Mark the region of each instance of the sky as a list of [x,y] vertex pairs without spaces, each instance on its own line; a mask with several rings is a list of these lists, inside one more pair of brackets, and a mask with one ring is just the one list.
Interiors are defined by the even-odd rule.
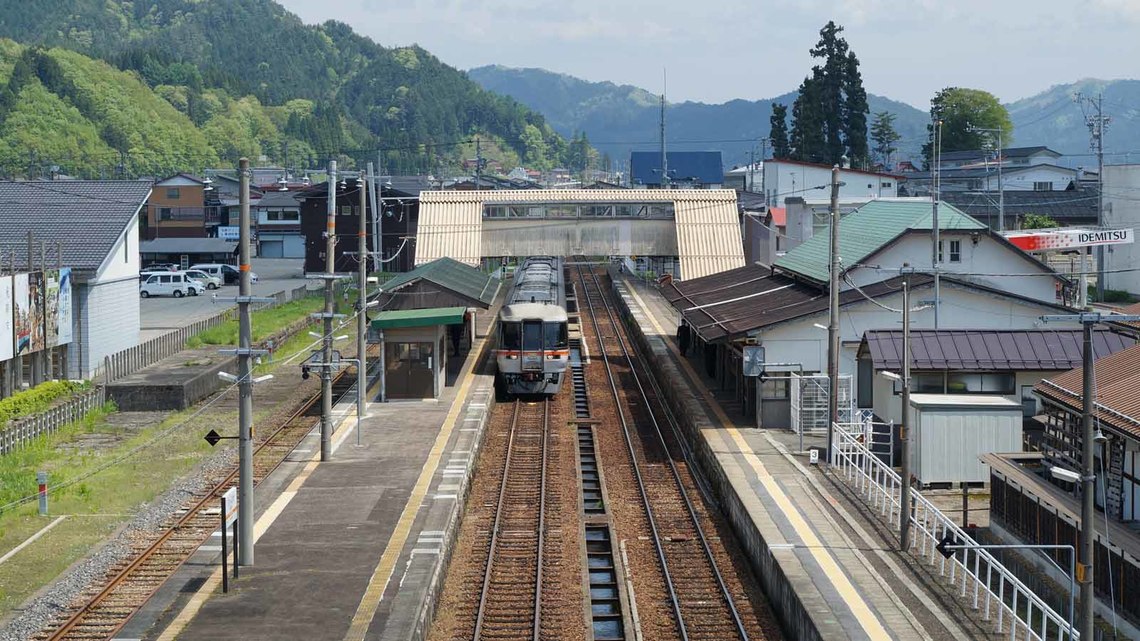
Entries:
[[808,51],[818,39],[818,31],[829,19],[844,27],[844,37],[859,58],[866,90],[928,110],[930,98],[942,87],[957,86],[985,89],[1006,103],[1033,95],[1051,86],[1089,77],[1111,79],[1140,77],[1140,37],[1140,0],[1088,0],[1082,3],[1043,0],[715,0],[704,2],[672,0],[625,0],[560,2],[539,0],[277,0],[310,24],[337,18],[386,47],[417,44],[451,65],[464,70],[492,63],[513,67],[539,67],[589,80],[631,84],[658,94],[667,70],[668,101],[724,102],[729,100],[769,98],[795,89],[813,64]]

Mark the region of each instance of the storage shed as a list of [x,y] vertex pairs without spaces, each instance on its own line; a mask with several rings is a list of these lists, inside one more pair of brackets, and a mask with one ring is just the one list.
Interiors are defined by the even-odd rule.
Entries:
[[911,440],[910,463],[912,472],[921,486],[955,483],[981,483],[989,480],[989,468],[978,459],[982,454],[1017,452],[1022,451],[1022,408],[1019,403],[1001,396],[969,395],[915,394],[910,396],[909,420]]

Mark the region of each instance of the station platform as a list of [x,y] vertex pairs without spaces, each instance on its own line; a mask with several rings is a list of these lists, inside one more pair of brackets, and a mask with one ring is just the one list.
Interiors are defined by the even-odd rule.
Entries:
[[358,430],[353,402],[336,406],[332,461],[319,463],[319,434],[310,434],[275,473],[258,486],[255,564],[240,568],[240,578],[231,581],[229,593],[221,593],[220,548],[215,537],[117,634],[116,639],[203,640],[309,639],[329,641],[421,638],[443,578],[485,426],[494,402],[492,366],[483,357],[485,338],[476,338],[465,356],[449,359],[449,384],[438,399],[366,403],[367,413]]
[[675,337],[679,316],[654,286],[611,271],[614,287],[648,359],[652,360],[658,381],[671,397],[670,405],[686,433],[699,464],[745,550],[786,633],[800,639],[963,639],[987,637],[984,633],[946,611],[938,599],[924,590],[920,580],[907,570],[901,554],[887,541],[859,525],[858,509],[820,483],[820,471],[809,467],[806,454],[794,452],[789,432],[758,429],[742,417],[732,418],[692,362],[680,354]]

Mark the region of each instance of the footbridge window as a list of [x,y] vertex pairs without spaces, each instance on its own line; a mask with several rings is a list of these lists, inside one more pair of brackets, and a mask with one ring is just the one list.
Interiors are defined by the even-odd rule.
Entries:
[[512,204],[484,204],[483,219],[583,219],[606,218],[659,219],[675,219],[674,203],[600,203],[578,204],[574,203]]

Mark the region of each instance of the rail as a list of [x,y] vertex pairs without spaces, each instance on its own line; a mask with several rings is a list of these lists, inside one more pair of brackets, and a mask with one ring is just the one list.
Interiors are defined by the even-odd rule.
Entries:
[[[681,638],[688,641],[689,634],[681,608],[681,603],[664,549],[656,518],[646,489],[641,467],[636,456],[630,433],[630,426],[624,411],[609,356],[605,349],[600,349],[601,356],[618,412],[634,475],[646,513],[658,559],[662,566],[666,586],[672,609],[677,620]],[[721,597],[730,614],[733,626],[739,638],[748,641],[749,637],[743,622],[710,547],[693,505],[684,486],[681,476],[671,456],[665,456],[667,463],[688,517],[710,568]],[[638,369],[632,358],[632,350],[619,331],[620,323],[605,296],[597,275],[591,269],[590,274],[607,318],[614,329],[614,336],[629,368],[630,375],[644,403],[648,406],[649,397],[642,384]],[[590,293],[583,269],[579,265],[578,270],[583,286],[583,293],[599,342],[602,338],[594,300]],[[649,420],[664,452],[668,452],[669,448],[652,407],[647,407]]]
[[[985,549],[978,548],[979,543],[937,508],[916,489],[912,489],[912,535],[909,552],[933,567],[937,564],[939,575],[956,587],[960,584],[959,598],[966,600],[972,609],[981,612],[983,621],[994,621],[994,634],[1008,634],[1008,639],[1045,640],[1079,640],[1079,633],[1066,618],[1055,611]],[[901,507],[901,477],[862,443],[864,424],[835,423],[832,466],[880,517],[893,526],[899,522]],[[935,547],[948,535],[965,547],[946,558]]]

